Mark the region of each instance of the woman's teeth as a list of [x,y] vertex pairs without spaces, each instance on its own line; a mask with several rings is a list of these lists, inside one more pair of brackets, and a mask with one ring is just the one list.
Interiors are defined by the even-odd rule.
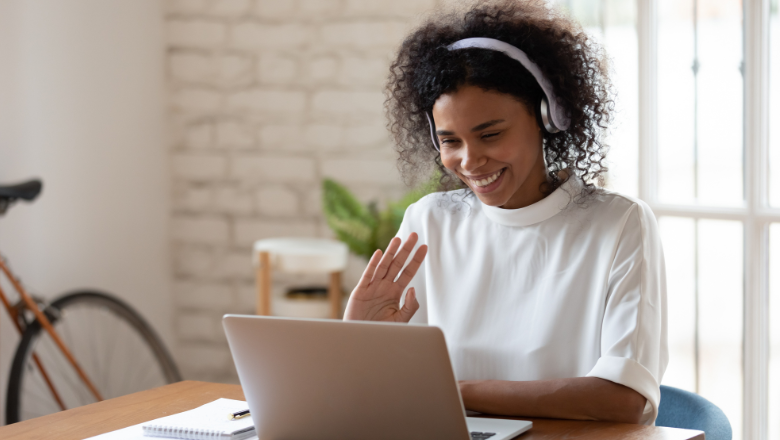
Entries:
[[487,186],[488,185],[492,183],[500,176],[504,169],[502,169],[490,176],[484,179],[478,180],[472,180],[476,186],[481,187]]

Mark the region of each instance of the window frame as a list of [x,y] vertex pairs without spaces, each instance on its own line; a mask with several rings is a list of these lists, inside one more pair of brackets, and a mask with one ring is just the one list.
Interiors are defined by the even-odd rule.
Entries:
[[769,206],[769,51],[770,0],[743,0],[743,92],[744,203],[738,207],[720,207],[705,205],[661,203],[658,198],[658,101],[657,97],[658,39],[658,0],[637,0],[637,24],[639,64],[638,196],[649,205],[657,217],[671,216],[695,219],[734,220],[742,221],[744,234],[743,265],[743,426],[742,439],[768,439],[769,288],[769,224],[780,221],[780,209]]

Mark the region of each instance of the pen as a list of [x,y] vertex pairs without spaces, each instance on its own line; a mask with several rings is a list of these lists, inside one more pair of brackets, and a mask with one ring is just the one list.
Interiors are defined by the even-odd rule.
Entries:
[[228,416],[229,420],[234,420],[242,418],[248,416],[250,413],[248,409],[244,410],[233,413]]

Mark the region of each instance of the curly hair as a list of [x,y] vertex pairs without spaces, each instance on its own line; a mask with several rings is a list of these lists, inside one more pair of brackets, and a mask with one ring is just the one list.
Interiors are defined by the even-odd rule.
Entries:
[[473,37],[487,37],[501,40],[522,50],[536,63],[552,85],[559,100],[571,120],[569,130],[550,134],[543,130],[543,146],[549,180],[544,192],[550,192],[562,184],[560,171],[565,169],[569,176],[573,173],[584,181],[583,195],[591,194],[602,181],[607,168],[604,162],[607,149],[603,139],[613,111],[612,88],[607,72],[607,61],[602,49],[587,36],[578,24],[560,11],[548,8],[544,0],[482,0],[475,3],[464,12],[439,13],[426,20],[404,40],[391,67],[387,85],[385,107],[388,118],[388,128],[393,136],[399,157],[398,165],[405,182],[411,185],[430,173],[434,163],[441,173],[440,190],[446,190],[465,187],[458,177],[446,170],[437,151],[433,148],[426,114],[440,95],[456,91],[459,87],[468,85],[512,95],[535,113],[543,96],[543,91],[530,72],[518,62],[497,51],[472,48],[450,51],[447,46],[461,39]]

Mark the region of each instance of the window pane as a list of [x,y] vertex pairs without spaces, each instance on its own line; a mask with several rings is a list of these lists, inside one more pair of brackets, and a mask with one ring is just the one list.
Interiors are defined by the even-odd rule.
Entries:
[[743,164],[742,117],[743,109],[741,64],[742,60],[742,6],[740,0],[722,0],[715,2],[688,0],[660,0],[659,5],[659,196],[662,202],[683,203],[697,202],[714,205],[737,205],[743,202]]
[[770,290],[769,297],[770,352],[769,375],[769,439],[780,439],[780,417],[776,417],[780,412],[780,224],[776,223],[770,226],[770,262],[769,272],[770,276],[769,283]]
[[698,181],[699,201],[708,204],[740,204],[744,198],[743,191],[743,80],[741,70],[743,53],[742,48],[742,5],[740,0],[720,0],[716,2],[699,0],[699,35],[698,112]]
[[720,407],[731,421],[735,439],[740,438],[742,414],[742,364],[743,230],[741,222],[668,217],[661,217],[659,221],[667,271],[670,362],[663,380],[664,384],[699,393]]
[[694,160],[694,76],[691,68],[694,57],[693,8],[693,0],[659,0],[658,43],[658,198],[665,202],[688,202],[694,200],[694,177],[695,173]]
[[741,222],[708,220],[699,220],[698,243],[699,262],[698,267],[699,303],[699,372],[700,394],[720,407],[730,420],[735,440],[742,437],[742,403],[743,389],[742,368],[743,312],[743,230]]
[[[769,121],[777,121],[780,117],[780,0],[771,0],[770,19],[770,78],[769,82],[770,94],[770,106]],[[780,207],[780,128],[777,123],[770,123],[769,141],[770,145],[770,169],[769,178],[770,188],[769,195],[771,206]],[[775,438],[780,438],[779,434]]]
[[609,58],[610,76],[616,93],[614,118],[606,142],[610,148],[607,158],[608,172],[605,176],[605,186],[614,191],[633,196],[638,196],[638,46],[636,28],[636,2],[620,0],[559,0],[555,2],[567,9],[580,23],[588,34],[604,48]]
[[611,61],[611,79],[616,90],[614,119],[607,142],[610,148],[607,158],[607,162],[610,169],[606,177],[606,187],[617,192],[634,196],[638,196],[638,45],[636,27],[636,2],[620,0],[609,0],[604,2],[606,22],[600,41],[603,45]]
[[660,217],[659,223],[663,244],[667,275],[668,323],[669,364],[663,378],[663,384],[695,392],[696,390],[695,329],[695,311],[696,307],[695,290],[695,243],[694,239],[695,223],[694,219],[674,217]]

